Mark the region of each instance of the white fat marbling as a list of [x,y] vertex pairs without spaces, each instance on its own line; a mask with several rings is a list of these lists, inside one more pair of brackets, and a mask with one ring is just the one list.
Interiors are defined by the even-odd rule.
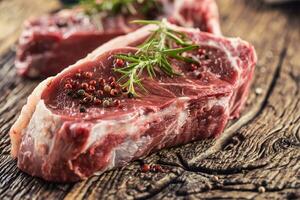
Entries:
[[230,100],[231,94],[230,96],[222,97],[218,99],[212,99],[208,101],[208,107],[211,108],[216,105],[222,106],[225,110],[226,108],[225,112],[229,114],[230,107],[228,106],[230,102]]
[[144,136],[136,140],[128,139],[112,151],[111,160],[110,158],[111,161],[107,169],[111,169],[117,166],[119,166],[123,165],[132,160],[134,156],[137,152],[141,150],[149,144],[151,143],[152,139],[150,136]]
[[61,125],[61,121],[60,117],[54,114],[49,110],[46,107],[43,100],[40,100],[37,105],[34,113],[29,123],[27,128],[24,130],[26,133],[25,137],[31,137],[34,139],[34,143],[35,153],[42,154],[44,153],[41,148],[41,147],[45,147],[49,149],[49,152],[51,152],[52,147],[55,136],[55,132],[59,129]]
[[[159,122],[163,120],[165,116],[170,115],[177,115],[177,120],[173,121],[171,124],[167,124],[166,130],[162,133],[164,136],[161,141],[158,145],[158,149],[160,145],[164,146],[166,139],[175,138],[177,134],[180,134],[180,128],[186,123],[189,113],[187,109],[187,102],[182,107],[178,107],[176,102],[171,106],[159,112],[155,113],[148,116],[143,116],[139,123],[141,127],[141,126],[148,127],[144,124],[158,119],[158,115],[160,118]],[[137,140],[127,139],[121,144],[112,151],[110,162],[108,169],[111,169],[115,167],[128,162],[134,158],[138,152],[147,152],[155,146],[150,146],[153,138],[149,136],[143,136]],[[139,132],[144,132],[137,128]],[[187,97],[185,101],[189,101]],[[146,131],[147,129],[143,130]],[[138,134],[140,133],[135,132]]]
[[[228,59],[231,64],[232,67],[238,72],[238,76],[240,76],[241,72],[241,68],[238,66],[237,61],[238,57],[234,57],[231,55],[231,51],[226,48],[222,43],[218,43],[212,40],[208,40],[210,41],[206,42],[207,45],[214,47],[221,50],[222,51],[226,54],[226,58]],[[230,43],[232,46],[232,47],[236,49],[239,43],[239,41],[238,39],[234,39],[232,38]]]
[[[122,118],[117,120],[99,120],[93,127],[85,149],[86,150],[92,146],[96,142],[108,134],[112,133],[113,134],[117,133],[120,134],[125,134],[129,136],[137,133],[141,134],[142,132],[147,130],[149,126],[149,123],[156,120],[160,121],[164,119],[164,117],[169,115],[178,113],[183,111],[186,103],[189,99],[188,97],[182,97],[177,99],[174,103],[165,109],[160,111],[151,113],[144,115],[144,111],[138,109],[134,112],[130,113]],[[184,106],[178,106],[182,104]]]

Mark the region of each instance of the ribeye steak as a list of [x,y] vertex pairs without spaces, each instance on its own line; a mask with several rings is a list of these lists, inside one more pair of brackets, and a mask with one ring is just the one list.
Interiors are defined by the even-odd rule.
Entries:
[[[201,49],[192,51],[193,56],[199,60],[200,64],[197,69],[182,61],[171,60],[172,66],[184,75],[171,78],[163,74],[157,74],[156,78],[152,79],[145,76],[142,82],[149,93],[143,93],[137,98],[129,98],[123,95],[118,95],[118,90],[112,90],[119,87],[115,83],[115,79],[119,78],[111,68],[123,63],[114,56],[121,54],[135,53],[136,49],[134,46],[144,40],[156,26],[149,25],[123,36],[118,37],[101,46],[85,58],[64,70],[56,76],[46,79],[33,91],[23,109],[19,118],[10,131],[12,143],[12,155],[18,158],[18,165],[20,169],[34,176],[41,177],[46,180],[64,182],[84,179],[97,172],[101,172],[127,163],[151,152],[167,147],[178,145],[205,138],[218,136],[222,131],[230,118],[237,117],[246,99],[256,63],[256,55],[252,46],[246,42],[239,39],[220,37],[194,29],[178,27],[173,25],[168,25],[178,31],[184,32],[195,43],[199,45]],[[93,92],[101,98],[101,102],[89,98],[88,92]],[[89,106],[82,107],[81,101],[92,102]],[[75,87],[82,88],[74,93],[69,89]],[[114,95],[113,101],[109,98]]]
[[204,31],[210,32],[220,35],[220,31],[217,7],[214,0],[156,0],[162,9],[152,11],[148,14],[125,15],[119,14],[115,16],[102,16],[101,14],[94,16],[85,15],[82,9],[63,10],[55,14],[45,16],[27,21],[23,31],[19,40],[15,65],[19,74],[25,76],[33,78],[55,75],[63,69],[82,58],[102,44],[115,37],[135,30],[139,26],[129,23],[135,19],[155,19],[166,18],[171,22],[180,26],[197,27]]

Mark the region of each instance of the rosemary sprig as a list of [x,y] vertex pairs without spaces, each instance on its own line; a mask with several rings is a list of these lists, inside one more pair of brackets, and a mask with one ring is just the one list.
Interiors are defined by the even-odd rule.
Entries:
[[123,88],[127,89],[128,93],[138,96],[135,89],[135,86],[141,87],[145,92],[146,90],[142,84],[142,74],[145,69],[150,78],[154,78],[158,71],[162,72],[171,77],[180,75],[180,73],[176,72],[172,66],[169,61],[171,58],[183,61],[189,63],[198,63],[194,59],[186,57],[182,55],[185,52],[193,50],[199,48],[199,46],[194,44],[187,38],[185,34],[172,29],[168,27],[166,20],[159,21],[143,20],[138,20],[132,22],[137,23],[145,25],[148,24],[154,24],[158,26],[157,30],[153,31],[153,32],[143,44],[138,47],[138,51],[134,54],[120,54],[115,56],[127,62],[127,66],[120,68],[114,68],[114,71],[123,74],[119,80]]
[[80,0],[81,5],[85,10],[88,14],[93,14],[102,12],[106,12],[108,14],[114,15],[120,13],[126,14],[130,14],[134,15],[138,13],[136,5],[141,5],[141,9],[138,9],[143,12],[141,13],[146,13],[157,6],[157,2],[154,0]]

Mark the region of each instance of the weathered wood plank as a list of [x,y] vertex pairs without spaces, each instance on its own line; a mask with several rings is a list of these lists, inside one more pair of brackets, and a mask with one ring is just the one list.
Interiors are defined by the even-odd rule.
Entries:
[[297,198],[297,190],[300,190],[299,170],[300,150],[300,98],[299,94],[300,78],[300,61],[298,57],[300,36],[300,16],[292,6],[272,9],[263,5],[258,1],[224,1],[218,0],[221,16],[221,21],[224,34],[231,36],[238,36],[254,44],[257,51],[259,60],[253,85],[247,107],[239,120],[231,124],[219,139],[201,141],[175,148],[164,150],[147,157],[144,161],[150,163],[159,163],[165,168],[170,170],[166,173],[140,173],[140,162],[135,162],[124,168],[111,171],[76,184],[60,184],[48,183],[40,179],[31,177],[17,169],[16,164],[9,155],[9,139],[7,134],[10,127],[15,120],[28,95],[37,83],[16,77],[13,64],[14,53],[7,53],[0,62],[0,123],[0,199],[36,199],[93,199],[102,197],[107,199],[124,198],[148,198],[159,199],[166,198],[225,199],[272,199]]
[[[262,194],[253,194],[255,198],[269,198],[284,199],[296,195],[295,193],[283,192],[281,191],[294,188],[299,191],[299,181],[300,142],[299,138],[300,133],[299,129],[300,125],[300,96],[299,91],[300,81],[300,70],[299,66],[300,58],[294,53],[299,51],[299,47],[294,41],[299,41],[300,37],[299,30],[294,31],[289,31],[286,43],[280,61],[278,71],[275,75],[277,77],[269,91],[270,97],[261,113],[249,124],[238,131],[236,139],[231,141],[225,145],[223,149],[215,154],[208,157],[200,163],[194,163],[188,167],[195,171],[199,170],[212,172],[217,171],[220,181],[224,184],[220,191],[205,194],[201,194],[201,198],[213,198],[224,197],[222,190],[233,191],[256,191],[261,185],[265,188],[267,192]],[[236,192],[235,197],[252,198],[249,192],[244,195]],[[291,16],[291,25],[299,26],[299,21],[293,21]],[[192,196],[199,197],[199,193]]]

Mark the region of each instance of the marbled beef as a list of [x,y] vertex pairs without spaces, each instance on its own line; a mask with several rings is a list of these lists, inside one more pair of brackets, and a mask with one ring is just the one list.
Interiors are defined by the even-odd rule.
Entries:
[[112,69],[116,63],[115,55],[122,53],[133,53],[137,50],[134,46],[144,40],[156,26],[149,25],[127,35],[118,37],[103,45],[85,58],[70,66],[54,77],[48,78],[37,87],[29,97],[27,103],[23,108],[20,116],[11,129],[10,133],[12,144],[12,155],[18,158],[18,165],[20,169],[32,175],[51,181],[66,182],[84,179],[96,173],[127,164],[131,161],[163,148],[178,145],[205,138],[218,136],[223,130],[229,119],[237,117],[246,99],[256,63],[256,55],[253,47],[248,43],[239,39],[220,37],[194,29],[183,28],[172,25],[173,29],[183,32],[195,43],[201,48],[192,52],[193,56],[199,60],[200,66],[191,70],[191,65],[181,61],[175,60],[170,61],[175,69],[184,75],[171,78],[163,74],[157,74],[157,78],[151,79],[144,75],[143,84],[148,91],[137,98],[130,98],[122,95],[115,98],[117,106],[106,107],[93,104],[85,108],[81,107],[80,100],[70,94],[68,85],[72,80],[76,84],[90,83],[94,88],[86,87],[86,91],[101,87],[105,79],[107,83],[118,77]]

